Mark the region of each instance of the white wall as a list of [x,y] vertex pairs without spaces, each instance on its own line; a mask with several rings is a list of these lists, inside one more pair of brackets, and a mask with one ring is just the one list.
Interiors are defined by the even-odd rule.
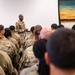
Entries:
[[72,26],[75,24],[75,22],[69,22],[71,21],[67,22],[61,22],[66,28],[70,28],[71,30]]
[[58,0],[0,0],[0,24],[2,24],[6,27],[9,27],[11,25],[15,25],[15,22],[18,21],[18,16],[19,14],[23,14],[25,18],[24,17],[25,24],[26,22],[26,27],[29,28],[34,25],[39,24],[43,26],[44,27],[51,27],[49,26],[53,23],[55,23],[59,24],[58,13]]

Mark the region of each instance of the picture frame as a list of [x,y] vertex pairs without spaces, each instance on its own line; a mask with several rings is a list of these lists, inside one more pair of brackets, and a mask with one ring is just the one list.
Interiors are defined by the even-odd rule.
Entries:
[[59,11],[58,9],[59,13],[59,18],[61,24],[61,21],[75,21],[75,0],[58,0],[58,5]]

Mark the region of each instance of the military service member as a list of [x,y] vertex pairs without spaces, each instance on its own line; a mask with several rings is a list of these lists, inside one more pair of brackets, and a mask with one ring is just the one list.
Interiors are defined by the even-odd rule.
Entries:
[[15,31],[15,26],[12,25],[8,28],[11,30],[12,38],[16,39],[17,43],[18,41],[19,47],[20,49],[21,45],[21,42],[20,37]]
[[4,36],[6,37],[8,41],[12,42],[16,47],[19,53],[19,45],[17,41],[15,40],[17,39],[12,38],[12,36],[11,32],[9,28],[5,28],[5,32]]
[[18,75],[17,71],[16,70],[13,66],[10,58],[7,53],[0,50],[0,65],[3,69],[5,71],[6,75]]
[[29,37],[29,39],[28,37],[25,41],[25,48],[26,48],[34,44],[35,40],[35,35],[34,31],[35,27],[33,27],[35,26],[31,27],[30,31],[31,33]]
[[4,31],[4,26],[2,25],[0,25],[0,50],[1,50],[7,53],[10,57],[12,61],[15,68],[19,67],[18,66],[19,59],[20,57],[18,53],[18,51],[15,45],[9,41],[4,37],[5,29]]
[[0,67],[0,75],[5,75],[5,73],[1,66]]
[[21,38],[21,45],[23,46],[26,34],[25,30],[26,32],[26,29],[25,24],[23,20],[24,18],[22,14],[20,14],[19,16],[19,20],[20,21],[16,22],[16,30],[20,36]]
[[37,58],[35,56],[33,52],[33,45],[29,47],[23,52],[23,55],[21,59],[21,66],[22,68],[29,67],[34,66],[32,65],[37,65],[39,62]]

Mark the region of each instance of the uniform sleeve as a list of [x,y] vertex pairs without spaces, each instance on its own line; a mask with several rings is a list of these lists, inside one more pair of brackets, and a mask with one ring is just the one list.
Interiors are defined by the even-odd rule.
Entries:
[[26,59],[26,49],[23,53],[23,54],[20,61],[21,68],[24,68],[25,67]]
[[7,63],[8,75],[18,75],[18,74],[17,70],[13,67],[10,57],[6,54],[8,60],[6,60]]
[[15,27],[17,32],[19,30],[19,26],[17,22],[16,21]]
[[19,61],[20,57],[18,53],[18,51],[14,44],[12,44],[14,53],[12,59],[12,60],[14,67],[18,68],[19,67],[18,64],[19,66]]
[[5,73],[3,69],[2,68],[1,66],[0,69],[0,75],[5,75]]
[[0,51],[0,64],[4,71],[5,71],[6,75],[18,75],[17,71],[16,70],[13,66],[10,58],[6,52]]

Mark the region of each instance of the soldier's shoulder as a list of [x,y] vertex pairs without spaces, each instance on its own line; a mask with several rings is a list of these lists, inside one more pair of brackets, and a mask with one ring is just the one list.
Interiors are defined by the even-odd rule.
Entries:
[[29,52],[33,50],[33,45],[28,47],[27,47],[25,51],[28,51]]
[[39,66],[35,65],[34,66],[24,69],[21,71],[20,75],[38,75],[38,67]]
[[16,24],[17,25],[21,22],[19,21],[17,21]]
[[5,75],[4,71],[0,65],[0,75]]

